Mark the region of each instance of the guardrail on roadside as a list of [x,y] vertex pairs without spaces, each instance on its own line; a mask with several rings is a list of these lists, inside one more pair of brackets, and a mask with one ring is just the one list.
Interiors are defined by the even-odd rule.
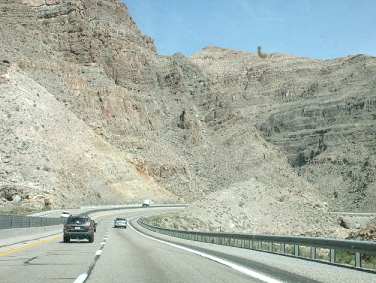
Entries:
[[[142,204],[138,204],[136,205],[112,206],[111,207],[107,206],[101,207],[90,207],[91,209],[84,212],[80,213],[80,215],[84,215],[92,213],[104,211],[108,211],[124,209],[135,209],[142,208]],[[174,208],[183,207],[187,207],[187,204],[153,204],[148,207],[150,208],[170,208],[168,207]]]
[[[56,218],[50,217],[31,216],[13,215],[0,215],[0,230],[3,229],[24,228],[37,227],[50,226],[55,225],[64,224],[67,218],[55,217]],[[97,212],[117,210],[124,209],[132,209],[141,208],[141,205],[117,205],[115,206],[93,207],[92,208],[77,214],[82,215],[86,215]],[[164,205],[151,205],[150,208],[155,208],[162,207],[160,208],[177,207],[185,207],[185,204],[166,204]]]
[[49,226],[63,224],[65,220],[66,219],[59,218],[37,217],[31,216],[9,215],[0,215],[0,229],[26,228],[35,227]]
[[143,227],[152,231],[170,236],[189,240],[248,249],[278,254],[331,264],[353,268],[366,271],[376,272],[376,242],[367,241],[342,240],[308,237],[283,236],[265,235],[260,235],[225,233],[201,232],[177,230],[163,228],[145,223],[141,217],[137,222]]

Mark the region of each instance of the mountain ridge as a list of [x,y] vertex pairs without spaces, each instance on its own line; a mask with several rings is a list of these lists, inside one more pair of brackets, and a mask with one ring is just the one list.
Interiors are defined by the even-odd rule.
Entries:
[[[373,123],[376,58],[359,55],[331,60],[321,60],[297,57],[283,54],[270,54],[265,58],[258,57],[256,53],[209,47],[189,57],[178,54],[171,56],[158,56],[152,39],[140,32],[124,4],[116,0],[85,0],[67,1],[57,0],[9,1],[1,0],[0,61],[5,70],[12,64],[20,76],[26,76],[33,81],[28,87],[40,85],[81,122],[86,125],[82,131],[93,133],[96,139],[108,144],[108,158],[114,160],[103,166],[97,165],[98,172],[102,172],[99,192],[103,198],[87,198],[88,202],[130,202],[144,197],[164,201],[178,201],[195,202],[180,219],[170,216],[177,221],[165,223],[183,228],[198,225],[204,229],[224,227],[229,230],[277,233],[276,226],[281,233],[318,234],[325,232],[342,237],[343,231],[335,218],[327,214],[329,209],[371,210],[375,208],[375,182],[373,173],[376,169]],[[2,210],[34,206],[20,190],[9,190],[9,183],[16,187],[31,182],[39,193],[40,187],[56,187],[52,197],[46,195],[47,208],[63,206],[64,200],[59,193],[79,188],[72,196],[71,205],[88,203],[82,200],[74,201],[74,194],[87,193],[98,189],[95,183],[75,180],[70,183],[71,189],[38,176],[38,164],[26,172],[21,164],[11,168],[15,175],[10,176],[10,162],[2,162],[0,168],[1,187],[0,204]],[[137,180],[136,185],[131,182],[117,185],[110,172],[123,170],[129,179]],[[275,223],[263,231],[261,218],[263,214],[272,215],[286,226]],[[58,175],[63,181],[72,168],[67,165],[60,167]],[[4,157],[9,148],[1,150],[2,160],[17,160],[14,156]],[[79,136],[66,126],[64,136]],[[95,175],[95,171],[89,162],[82,166]],[[7,88],[12,82],[4,78],[0,86]],[[2,109],[4,119],[8,119],[8,111],[3,104]],[[42,201],[35,204],[40,210],[46,204]],[[46,155],[52,154],[51,149],[43,149]],[[35,176],[44,181],[40,183],[35,182]],[[227,198],[233,191],[235,199]],[[113,156],[125,156],[122,161]],[[15,135],[11,143],[18,143]],[[25,121],[31,118],[25,114]]]

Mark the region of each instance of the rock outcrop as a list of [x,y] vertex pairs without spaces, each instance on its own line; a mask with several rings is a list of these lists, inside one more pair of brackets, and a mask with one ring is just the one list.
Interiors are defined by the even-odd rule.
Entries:
[[2,104],[0,111],[1,124],[0,133],[2,140],[0,147],[1,156],[0,171],[0,206],[6,211],[19,210],[23,211],[47,209],[55,207],[70,207],[85,204],[108,204],[140,201],[144,198],[151,197],[157,201],[175,201],[176,197],[162,188],[152,179],[139,173],[126,154],[115,148],[92,130],[44,88],[13,67],[8,73],[9,82],[5,84],[0,84],[0,97]]
[[[360,55],[324,61],[293,57],[280,54],[273,54],[266,59],[260,58],[254,54],[209,47],[193,57],[193,61],[210,79],[210,91],[216,94],[217,104],[227,105],[226,109],[232,109],[231,115],[239,114],[243,122],[236,124],[254,125],[260,130],[265,140],[273,144],[285,153],[291,165],[297,172],[312,184],[317,186],[330,204],[333,210],[376,210],[375,194],[376,190],[375,183],[375,135],[376,65],[376,58]],[[212,110],[213,114],[219,111],[217,107]]]

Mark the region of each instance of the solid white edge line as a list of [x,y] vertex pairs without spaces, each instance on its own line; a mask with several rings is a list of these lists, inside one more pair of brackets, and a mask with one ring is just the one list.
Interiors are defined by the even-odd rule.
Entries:
[[102,250],[97,250],[96,253],[96,255],[101,255],[102,254]]
[[80,274],[76,279],[74,282],[75,283],[81,283],[85,282],[86,278],[87,280],[88,274],[86,273],[82,273],[84,274]]
[[142,236],[167,245],[201,256],[207,258],[211,260],[229,267],[235,270],[251,277],[258,280],[269,283],[283,283],[283,282],[268,276],[255,271],[246,267],[242,266],[230,261],[214,256],[205,253],[192,249],[175,244],[146,235],[138,231],[131,225],[130,224],[131,229]]

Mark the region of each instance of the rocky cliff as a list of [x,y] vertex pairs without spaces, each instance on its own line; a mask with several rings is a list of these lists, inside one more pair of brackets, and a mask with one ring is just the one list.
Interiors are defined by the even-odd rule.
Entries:
[[[376,59],[362,55],[323,61],[278,54],[267,54],[261,58],[257,54],[212,47],[206,48],[188,59],[179,53],[172,56],[159,56],[151,39],[140,32],[123,4],[116,0],[24,0],[12,1],[0,0],[0,62],[2,97],[1,111],[4,121],[1,135],[7,142],[2,145],[0,170],[2,209],[31,205],[30,199],[39,194],[41,206],[56,207],[71,204],[130,201],[146,197],[161,200],[195,202],[191,209],[182,215],[166,218],[167,225],[268,233],[331,234],[341,234],[335,219],[327,215],[327,210],[348,209],[366,210],[375,208],[375,148],[374,135]],[[28,145],[25,150],[17,146],[27,141]],[[263,225],[262,218],[267,216],[269,225]]]
[[[211,78],[210,89],[221,105],[228,105],[227,109],[231,109],[233,115],[238,112],[246,125],[255,125],[262,134],[266,141],[275,145],[287,155],[290,164],[301,176],[319,188],[321,193],[330,203],[333,210],[376,210],[375,194],[376,190],[375,183],[375,107],[376,91],[375,87],[376,71],[376,58],[359,55],[332,60],[321,61],[278,54],[270,54],[264,60],[254,54],[211,47],[192,57],[193,62],[200,67],[205,74]],[[212,115],[216,114],[217,108],[213,108]]]
[[[85,203],[109,203],[130,202],[147,197],[163,200],[176,200],[176,196],[157,185],[153,179],[142,171],[131,154],[133,149],[147,139],[142,128],[149,127],[148,119],[141,114],[145,109],[140,101],[135,98],[144,84],[153,85],[156,78],[150,67],[156,59],[155,49],[151,39],[141,34],[128,14],[126,7],[117,1],[0,1],[0,55],[2,63],[2,117],[4,121],[2,135],[8,142],[2,144],[1,159],[1,201],[5,210],[15,207],[46,208],[64,206],[75,206]],[[32,90],[42,88],[49,100],[37,99],[41,94]],[[25,99],[34,106],[21,111],[25,104]],[[36,136],[33,132],[35,127],[44,134]],[[17,82],[19,77],[28,77],[28,81]],[[46,121],[41,121],[35,115],[40,115]],[[25,143],[25,150],[17,148]],[[129,148],[128,152],[123,151],[122,147]],[[135,146],[135,140],[141,142]]]

